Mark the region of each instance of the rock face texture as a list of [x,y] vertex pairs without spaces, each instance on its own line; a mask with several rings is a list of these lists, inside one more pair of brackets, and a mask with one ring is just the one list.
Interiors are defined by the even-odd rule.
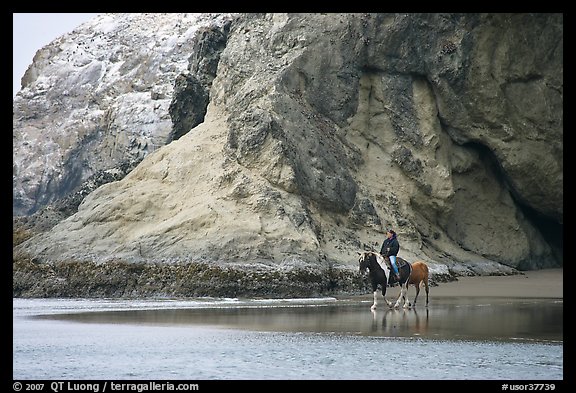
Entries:
[[[357,269],[357,251],[367,247],[380,248],[386,227],[398,232],[403,259],[428,261],[433,273],[489,274],[562,265],[563,182],[563,16],[555,14],[271,14],[182,16],[177,16],[106,15],[40,51],[25,78],[28,84],[14,102],[15,212],[28,213],[73,189],[82,177],[115,161],[144,154],[142,162],[121,180],[102,185],[86,197],[74,214],[15,248],[40,262],[60,261],[199,262],[276,266],[342,266]],[[79,39],[92,33],[106,43],[118,62],[87,60],[87,54],[78,55],[76,73],[49,68]],[[80,78],[92,87],[84,97],[68,97]],[[138,36],[127,51],[116,39],[120,22],[127,37]],[[172,26],[163,44],[154,40],[158,26]],[[114,69],[122,76],[109,85],[102,84]],[[32,168],[50,162],[43,172]],[[104,86],[118,93],[104,94]],[[46,105],[62,99],[62,106]],[[34,143],[44,137],[50,142]]]
[[103,14],[77,28],[38,51],[22,79],[22,89],[14,99],[13,134],[13,188],[14,192],[13,211],[15,215],[29,215],[46,205],[75,191],[83,182],[96,173],[143,157],[165,144],[173,129],[169,111],[174,91],[174,79],[188,69],[188,58],[195,50],[206,26],[222,26],[230,20],[229,15],[175,14]]

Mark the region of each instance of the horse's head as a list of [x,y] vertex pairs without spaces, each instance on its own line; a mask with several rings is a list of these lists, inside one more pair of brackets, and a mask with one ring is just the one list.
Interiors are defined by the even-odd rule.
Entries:
[[360,273],[364,274],[367,268],[369,267],[371,258],[375,258],[373,254],[373,252],[368,251],[358,252],[359,256],[359,269]]

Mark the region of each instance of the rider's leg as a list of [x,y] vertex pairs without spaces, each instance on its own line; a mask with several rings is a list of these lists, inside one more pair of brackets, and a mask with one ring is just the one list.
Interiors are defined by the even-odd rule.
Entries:
[[399,277],[399,273],[398,268],[396,264],[396,256],[389,256],[390,261],[395,274],[397,278]]

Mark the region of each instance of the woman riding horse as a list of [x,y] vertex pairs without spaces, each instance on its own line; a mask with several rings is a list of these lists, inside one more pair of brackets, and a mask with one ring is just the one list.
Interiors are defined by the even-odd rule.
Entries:
[[[374,302],[371,308],[376,309],[378,303],[377,298],[377,292],[378,286],[380,286],[382,295],[389,307],[399,307],[403,301],[405,307],[410,307],[415,306],[422,282],[425,286],[426,294],[426,307],[428,307],[429,297],[429,288],[428,284],[429,274],[428,266],[422,261],[417,261],[411,264],[405,261],[400,270],[400,281],[401,291],[394,305],[389,302],[385,298],[390,270],[384,261],[382,256],[376,252],[365,251],[357,254],[359,254],[359,269],[361,274],[368,270],[374,297]],[[410,303],[407,296],[408,285],[414,285],[416,288],[416,294],[413,304]]]
[[393,269],[394,276],[397,282],[401,281],[398,269],[396,262],[397,255],[399,251],[399,243],[397,239],[397,236],[394,230],[388,229],[386,233],[387,238],[384,241],[381,248],[380,254],[385,257],[388,257],[391,265]]

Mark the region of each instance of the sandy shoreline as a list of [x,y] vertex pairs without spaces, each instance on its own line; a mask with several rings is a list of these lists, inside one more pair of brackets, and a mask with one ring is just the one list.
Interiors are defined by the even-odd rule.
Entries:
[[[508,276],[486,276],[458,277],[457,281],[442,283],[434,287],[430,287],[430,297],[476,296],[501,297],[522,297],[553,298],[563,298],[563,268],[557,269],[547,269],[523,272],[523,274]],[[415,294],[413,286],[409,290],[410,299]],[[397,292],[397,286],[388,292]],[[420,296],[425,293],[423,287]]]

